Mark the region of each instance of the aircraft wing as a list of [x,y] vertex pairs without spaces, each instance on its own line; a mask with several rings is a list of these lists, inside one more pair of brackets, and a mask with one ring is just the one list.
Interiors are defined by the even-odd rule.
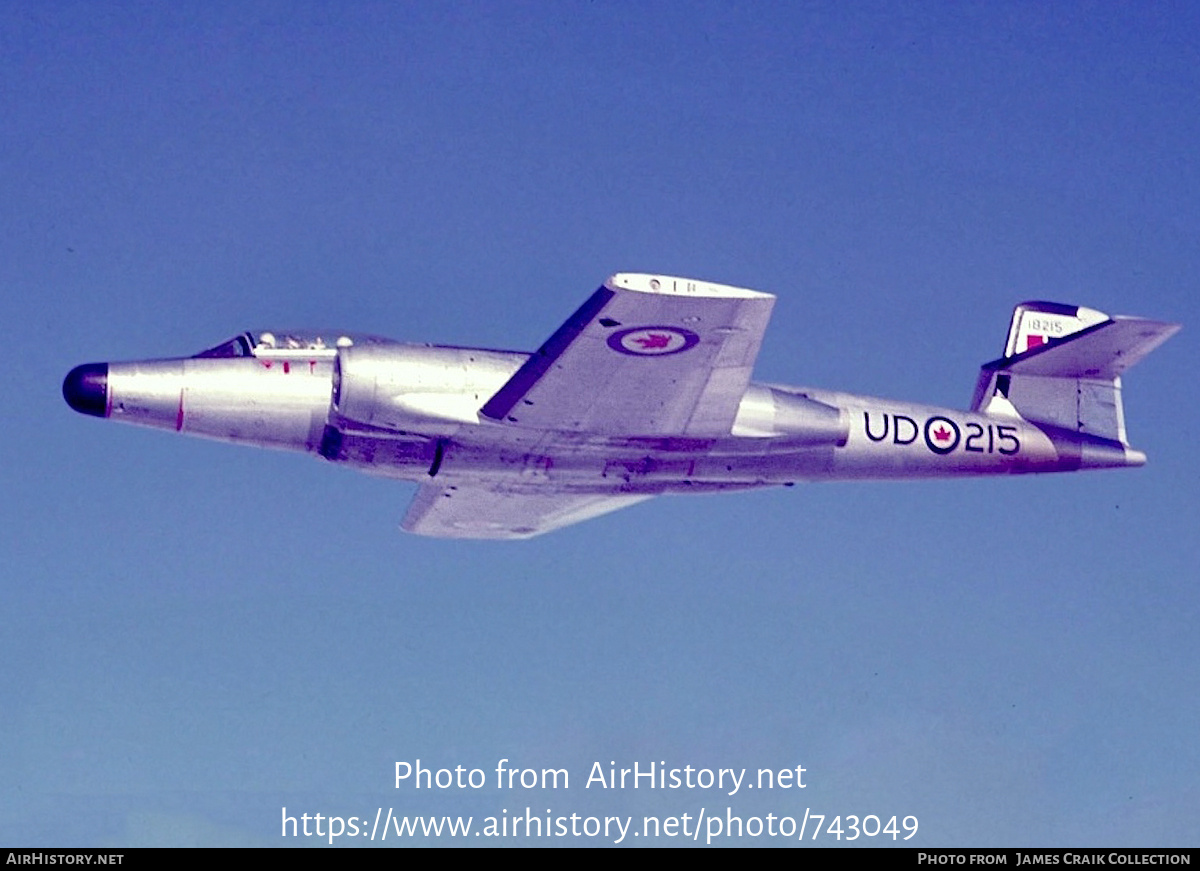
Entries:
[[498,485],[440,486],[425,484],[420,487],[401,525],[408,532],[434,537],[484,539],[516,539],[527,538],[601,515],[652,498],[649,494],[598,494],[559,492],[547,492],[541,489],[526,490]]
[[746,289],[665,276],[619,274],[612,277],[585,302],[480,410],[484,417],[524,428],[610,435],[663,435],[728,436],[748,382],[775,301],[773,295]]

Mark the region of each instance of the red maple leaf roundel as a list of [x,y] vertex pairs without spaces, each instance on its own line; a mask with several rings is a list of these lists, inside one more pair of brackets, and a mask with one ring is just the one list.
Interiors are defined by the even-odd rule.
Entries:
[[949,439],[951,435],[950,431],[946,429],[944,425],[940,425],[933,433],[935,439],[941,442],[943,442]]
[[664,349],[668,347],[671,337],[670,335],[661,333],[651,333],[645,336],[634,338],[633,341],[640,345],[645,350]]
[[660,357],[672,355],[689,349],[698,344],[700,337],[693,332],[681,327],[661,325],[646,325],[628,328],[609,335],[605,340],[608,347],[619,353],[637,356]]

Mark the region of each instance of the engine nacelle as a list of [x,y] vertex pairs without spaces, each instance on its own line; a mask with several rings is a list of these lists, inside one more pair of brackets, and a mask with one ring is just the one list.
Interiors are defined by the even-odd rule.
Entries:
[[341,419],[365,427],[397,432],[445,434],[445,422],[479,424],[478,410],[511,376],[527,357],[523,354],[406,344],[379,341],[339,347],[334,370],[333,403],[335,414]]
[[816,446],[845,446],[849,436],[849,422],[838,408],[811,398],[801,393],[759,385],[750,385],[739,407],[732,434],[736,436],[771,438],[784,438],[797,444]]

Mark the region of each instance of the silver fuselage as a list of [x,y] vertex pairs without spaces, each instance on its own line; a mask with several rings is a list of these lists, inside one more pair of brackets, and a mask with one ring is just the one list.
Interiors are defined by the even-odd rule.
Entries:
[[504,481],[589,493],[649,494],[734,489],[836,479],[894,479],[1065,471],[1143,464],[1144,456],[1120,443],[1025,421],[1016,415],[974,413],[821,390],[752,383],[744,394],[730,435],[712,438],[671,437],[530,429],[482,417],[480,407],[510,380],[529,354],[371,340],[330,348],[256,348],[249,356],[153,360],[106,364],[102,417],[224,441],[307,452],[378,475],[417,482]]

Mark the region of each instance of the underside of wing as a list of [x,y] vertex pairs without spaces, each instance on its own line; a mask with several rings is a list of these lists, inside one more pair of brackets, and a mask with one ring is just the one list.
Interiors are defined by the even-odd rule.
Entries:
[[646,494],[603,494],[546,492],[498,485],[440,486],[426,484],[420,487],[401,525],[405,531],[432,537],[499,540],[527,538],[595,517],[652,498]]
[[596,291],[481,409],[484,417],[524,428],[618,435],[680,435],[716,437],[729,434],[761,344],[774,301],[772,294],[681,278],[635,274],[617,274]]

